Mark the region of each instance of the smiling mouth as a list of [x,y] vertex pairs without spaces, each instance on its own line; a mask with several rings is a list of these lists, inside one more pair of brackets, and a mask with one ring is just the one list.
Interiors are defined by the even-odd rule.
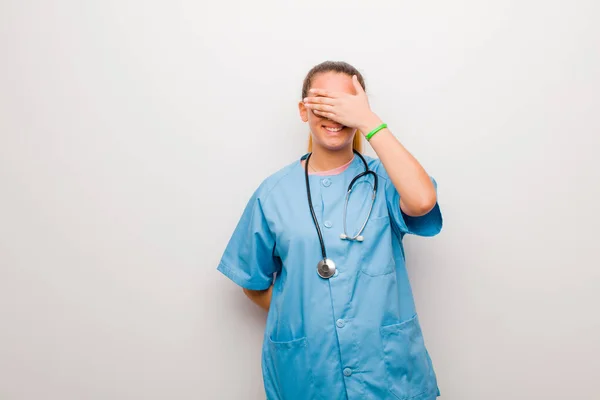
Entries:
[[344,126],[334,127],[323,126],[328,132],[332,132],[333,133],[338,132],[345,128]]

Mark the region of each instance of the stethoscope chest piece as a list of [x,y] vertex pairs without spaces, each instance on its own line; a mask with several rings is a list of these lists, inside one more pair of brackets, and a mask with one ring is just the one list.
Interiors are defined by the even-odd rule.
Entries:
[[336,269],[335,263],[332,260],[328,259],[324,259],[320,260],[317,267],[317,271],[319,276],[325,279],[331,278],[335,273]]

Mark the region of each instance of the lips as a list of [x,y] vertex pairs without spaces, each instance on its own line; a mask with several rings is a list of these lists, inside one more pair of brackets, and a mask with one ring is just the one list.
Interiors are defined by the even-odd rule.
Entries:
[[324,124],[323,128],[329,132],[334,133],[338,132],[345,128],[345,127],[341,125],[335,126],[325,126]]

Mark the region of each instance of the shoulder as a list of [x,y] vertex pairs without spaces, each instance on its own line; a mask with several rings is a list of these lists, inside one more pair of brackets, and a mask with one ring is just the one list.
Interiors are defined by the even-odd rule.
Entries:
[[372,156],[363,155],[368,166],[370,170],[374,171],[379,177],[383,179],[388,180],[390,179],[388,174],[379,158],[371,157]]
[[291,181],[298,171],[300,164],[299,158],[298,158],[267,176],[258,186],[253,196],[257,200],[264,204],[272,195],[272,194],[281,190],[285,190],[285,188]]
[[[364,157],[370,169],[375,172],[378,176],[386,181],[392,182],[383,164],[379,158],[375,158],[365,155]],[[437,189],[437,182],[431,175],[429,179],[431,179],[436,189]]]

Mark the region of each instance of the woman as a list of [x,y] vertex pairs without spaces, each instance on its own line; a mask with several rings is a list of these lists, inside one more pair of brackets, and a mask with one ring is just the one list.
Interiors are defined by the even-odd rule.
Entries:
[[[433,236],[441,231],[442,219],[437,200],[435,183],[418,162],[399,142],[370,108],[362,76],[355,68],[343,62],[325,62],[312,68],[305,79],[299,108],[301,119],[311,127],[309,153],[264,180],[249,201],[217,268],[241,287],[250,299],[268,311],[262,354],[262,369],[267,399],[397,399],[430,400],[439,396],[437,381],[418,321],[406,269],[402,238],[409,233],[421,236]],[[379,157],[364,157],[360,154],[363,135]],[[349,196],[347,189],[358,174]]]

